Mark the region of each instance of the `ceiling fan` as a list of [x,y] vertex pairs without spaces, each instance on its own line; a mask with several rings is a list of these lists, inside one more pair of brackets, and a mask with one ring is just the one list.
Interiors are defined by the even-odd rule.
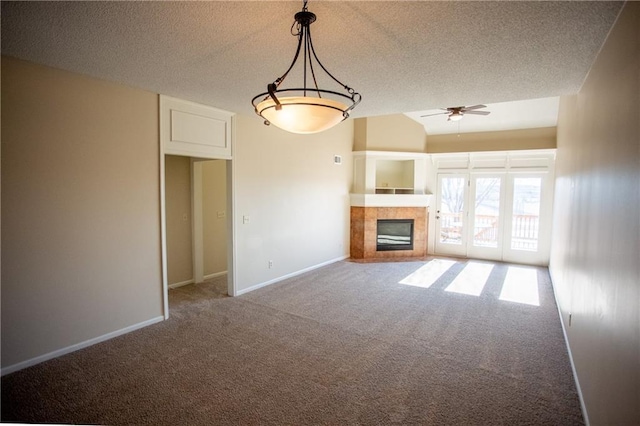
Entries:
[[479,111],[477,109],[486,108],[486,105],[474,105],[468,107],[462,106],[456,107],[440,108],[444,111],[442,112],[420,116],[425,117],[445,114],[449,115],[447,121],[458,121],[462,119],[465,114],[484,115],[489,115],[491,111]]

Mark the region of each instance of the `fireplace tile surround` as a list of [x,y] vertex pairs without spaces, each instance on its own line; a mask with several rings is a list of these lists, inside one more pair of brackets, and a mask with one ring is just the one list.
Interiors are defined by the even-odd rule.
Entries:
[[[428,209],[424,207],[362,207],[352,206],[350,216],[351,228],[350,255],[353,260],[397,259],[404,258],[424,258],[427,254]],[[414,219],[414,250],[377,251],[377,219]]]

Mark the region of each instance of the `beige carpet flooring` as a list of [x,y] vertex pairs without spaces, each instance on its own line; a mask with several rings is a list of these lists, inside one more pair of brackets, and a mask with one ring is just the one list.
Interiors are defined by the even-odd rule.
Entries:
[[444,291],[467,264],[459,260],[428,289],[398,283],[428,262],[355,263],[345,260],[235,298],[224,296],[226,285],[223,278],[170,291],[171,319],[9,375],[2,379],[2,421],[125,425],[326,424],[528,425],[582,425],[583,421],[547,269],[536,268],[540,306],[502,301],[499,296],[510,266],[496,262],[479,297]]

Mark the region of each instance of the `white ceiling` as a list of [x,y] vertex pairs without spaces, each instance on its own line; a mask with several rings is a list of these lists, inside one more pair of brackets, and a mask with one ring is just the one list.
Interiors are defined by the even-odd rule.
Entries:
[[[491,112],[486,116],[466,114],[460,121],[447,121],[448,117],[447,112],[440,109],[406,113],[406,115],[424,126],[428,135],[448,134],[478,132],[509,130],[548,127],[553,127],[557,125],[559,102],[559,97],[544,98],[529,100],[487,104],[487,107],[479,110]],[[442,113],[439,115],[424,117],[420,116],[437,113]]]
[[[483,103],[492,106],[494,117],[498,117],[496,102],[554,97],[577,92],[616,18],[623,3],[567,1],[538,2],[378,1],[312,1],[308,6],[319,18],[311,27],[315,48],[324,65],[338,78],[361,93],[363,99],[352,115],[357,117],[427,110],[442,107]],[[8,55],[242,113],[253,114],[251,99],[285,71],[293,57],[296,39],[289,34],[294,14],[301,9],[302,2],[261,1],[171,2],[10,2],[2,1],[2,53]],[[471,126],[472,119],[461,123]]]

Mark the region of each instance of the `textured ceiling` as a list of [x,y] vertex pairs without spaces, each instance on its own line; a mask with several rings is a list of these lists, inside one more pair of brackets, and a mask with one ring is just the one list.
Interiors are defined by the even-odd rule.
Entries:
[[[310,1],[308,8],[319,16],[311,28],[316,50],[323,63],[335,76],[361,93],[364,99],[354,112],[356,117],[425,110],[448,106],[542,98],[577,92],[617,16],[622,2],[409,2]],[[289,34],[294,14],[301,9],[302,2],[10,2],[2,1],[2,53],[12,56],[242,113],[252,114],[250,99],[286,70],[293,56],[296,39]]]

